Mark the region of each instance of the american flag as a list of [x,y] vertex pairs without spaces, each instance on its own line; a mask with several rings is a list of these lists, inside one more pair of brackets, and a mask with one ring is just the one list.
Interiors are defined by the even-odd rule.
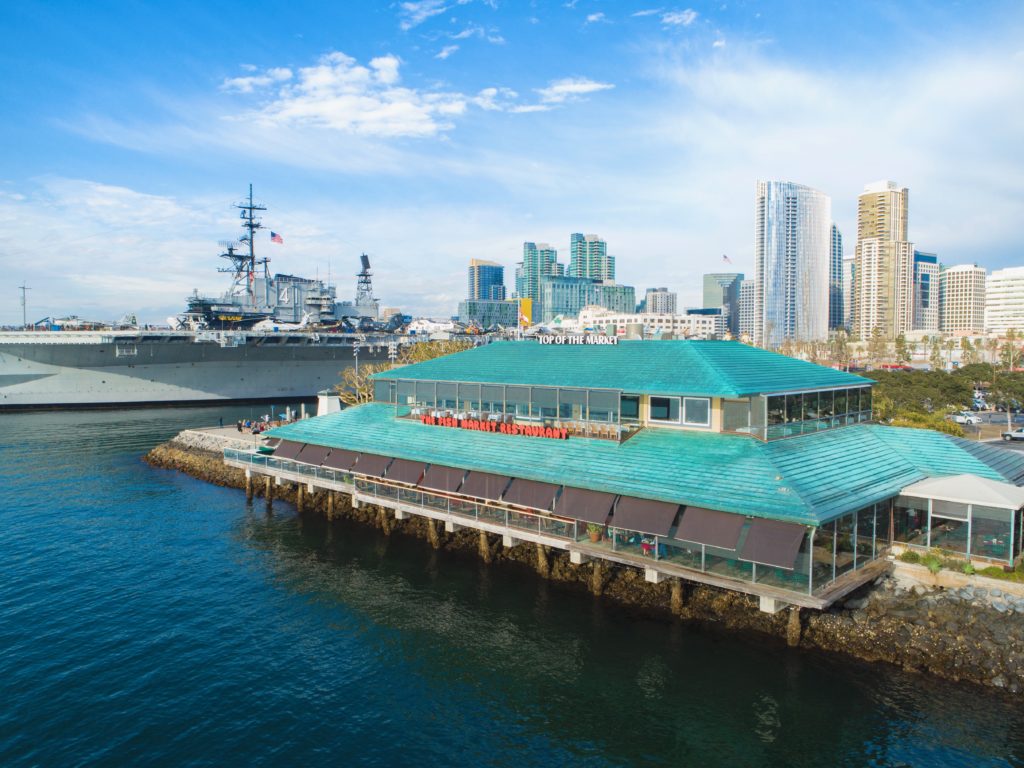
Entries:
[[279,234],[275,232],[271,231],[270,234],[270,238],[273,243],[283,244],[283,237]]
[[724,263],[730,264],[731,266],[732,262],[731,260],[727,255],[723,255],[722,258]]

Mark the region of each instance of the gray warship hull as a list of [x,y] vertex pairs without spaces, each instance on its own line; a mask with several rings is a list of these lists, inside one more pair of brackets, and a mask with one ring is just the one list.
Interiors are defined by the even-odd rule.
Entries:
[[217,401],[308,399],[340,382],[343,370],[355,365],[357,349],[360,363],[388,360],[389,338],[360,339],[334,334],[301,333],[203,332],[80,332],[0,333],[0,410],[165,405]]

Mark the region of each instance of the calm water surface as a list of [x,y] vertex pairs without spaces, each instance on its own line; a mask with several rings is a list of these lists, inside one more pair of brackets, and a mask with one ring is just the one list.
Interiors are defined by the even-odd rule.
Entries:
[[247,505],[242,492],[212,486],[140,463],[143,452],[183,428],[251,415],[247,408],[0,415],[0,765],[248,765],[495,766],[557,765],[804,766],[991,766],[1024,764],[1024,706],[1007,697],[874,666],[788,650],[762,639],[728,636],[672,622],[640,619],[569,588],[546,584],[524,570],[484,566],[472,559],[434,553],[425,544],[343,523],[329,526],[282,503]]

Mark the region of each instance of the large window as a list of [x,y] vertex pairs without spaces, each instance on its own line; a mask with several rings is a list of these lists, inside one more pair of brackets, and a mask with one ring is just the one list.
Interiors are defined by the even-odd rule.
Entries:
[[375,402],[393,403],[395,395],[395,382],[392,380],[374,380],[374,398]]
[[657,421],[678,423],[680,402],[678,397],[652,397],[650,399],[650,421]]
[[638,421],[640,416],[640,398],[636,395],[621,395],[620,402],[621,417],[623,421]]
[[618,422],[619,395],[616,391],[598,390],[592,390],[588,391],[589,417],[590,421],[613,422]]
[[688,397],[684,398],[683,421],[684,424],[695,426],[710,426],[710,400],[707,398],[692,398]]
[[[765,435],[769,440],[794,436],[869,420],[870,416],[870,387],[830,390],[766,396],[767,429]],[[761,436],[760,430],[754,429],[754,433]]]

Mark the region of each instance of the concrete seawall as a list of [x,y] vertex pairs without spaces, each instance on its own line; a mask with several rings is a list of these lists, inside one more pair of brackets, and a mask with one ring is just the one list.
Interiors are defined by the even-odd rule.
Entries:
[[[672,580],[656,584],[648,583],[639,569],[598,562],[572,565],[567,554],[528,543],[504,548],[498,536],[465,529],[448,532],[432,521],[414,516],[399,520],[388,510],[366,505],[354,510],[346,493],[300,492],[296,486],[253,482],[247,492],[295,503],[302,514],[324,515],[329,521],[343,517],[381,530],[384,534],[416,537],[438,550],[473,554],[490,563],[533,568],[542,578],[583,589],[654,616],[675,617],[733,631],[760,633],[792,646],[843,653],[863,660],[886,662],[911,670],[1018,692],[1024,689],[1024,613],[981,599],[961,590],[916,584],[913,572],[901,567],[898,577],[883,575],[826,612],[785,610],[773,615],[759,611],[756,598],[711,587]],[[251,448],[253,437],[228,428],[186,431],[148,453],[145,459],[151,466],[176,470],[217,485],[247,489],[244,471],[223,465],[222,448]]]

